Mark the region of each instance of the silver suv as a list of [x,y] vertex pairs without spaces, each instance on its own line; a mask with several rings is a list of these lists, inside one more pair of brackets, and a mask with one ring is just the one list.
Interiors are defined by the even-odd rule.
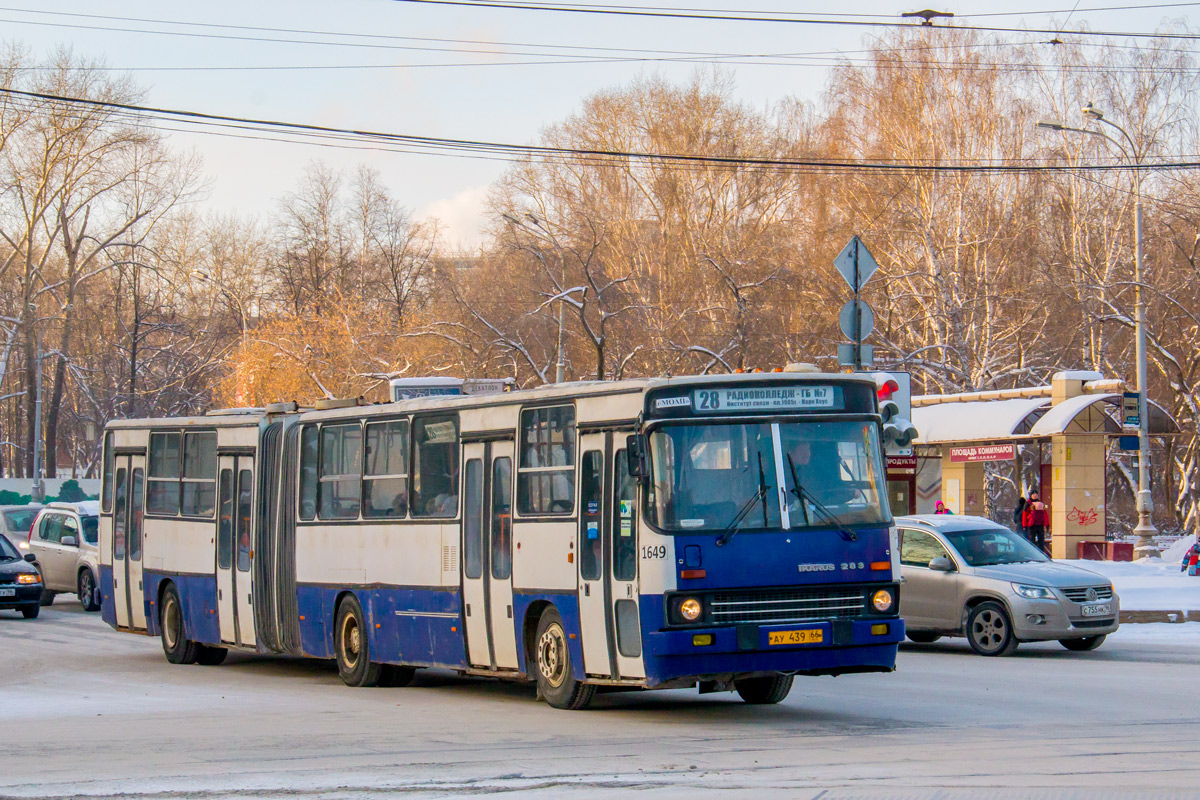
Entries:
[[88,611],[95,611],[100,609],[98,543],[98,523],[99,505],[96,501],[73,503],[52,503],[42,508],[30,529],[27,541],[20,543],[24,551],[33,553],[36,559],[35,563],[42,575],[45,588],[40,604],[49,606],[58,592],[76,593],[83,608]]
[[966,636],[974,652],[984,656],[1010,655],[1022,641],[1056,640],[1071,651],[1095,650],[1118,627],[1119,599],[1107,577],[1084,569],[1052,561],[1020,535],[983,517],[948,515],[917,515],[896,518],[901,540],[901,611],[910,640],[926,644],[944,636]]

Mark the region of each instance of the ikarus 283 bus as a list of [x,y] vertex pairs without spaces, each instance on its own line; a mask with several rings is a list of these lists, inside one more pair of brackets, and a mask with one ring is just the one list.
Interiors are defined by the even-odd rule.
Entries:
[[105,432],[101,528],[101,583],[104,619],[119,631],[158,636],[171,663],[219,664],[230,649],[334,659],[343,682],[352,686],[405,685],[421,667],[537,683],[541,697],[557,708],[583,708],[605,687],[734,690],[748,703],[779,703],[796,677],[891,671],[905,630],[900,617],[896,536],[888,508],[875,382],[862,376],[790,372],[560,384],[527,391],[434,396],[373,405],[334,402],[309,410],[286,404],[182,418],[113,421]]

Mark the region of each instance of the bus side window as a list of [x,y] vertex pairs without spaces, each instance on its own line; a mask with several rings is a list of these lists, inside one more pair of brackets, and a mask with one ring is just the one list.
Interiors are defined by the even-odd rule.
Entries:
[[518,506],[522,515],[569,514],[574,510],[575,410],[572,405],[524,410],[521,416],[521,448],[518,472]]
[[407,471],[408,457],[408,422],[403,420],[366,424],[366,467],[363,484],[363,516],[374,518],[400,518],[406,516],[408,511]]
[[102,481],[102,511],[107,512],[112,511],[113,486],[115,455],[113,451],[113,432],[105,432],[104,439]]
[[420,417],[413,421],[413,475],[411,513],[413,517],[431,517],[454,518],[458,511],[458,491],[459,445],[457,416]]
[[325,425],[321,428],[320,467],[318,490],[318,510],[321,519],[357,519],[359,515],[361,487],[362,460],[362,426],[357,422],[347,424]]
[[153,514],[178,515],[180,508],[180,486],[181,434],[178,432],[150,433],[146,510]]
[[465,525],[464,556],[464,565],[465,577],[473,579],[480,578],[482,574],[482,461],[478,459],[467,460],[465,478],[465,490],[466,494],[464,516]]
[[316,425],[306,425],[303,429],[301,437],[299,504],[299,516],[301,520],[313,520],[316,514],[317,482],[318,431]]
[[581,493],[580,540],[579,544],[580,564],[580,578],[586,580],[599,580],[602,575],[602,539],[601,535],[602,515],[602,493],[603,453],[598,450],[591,450],[583,454],[580,473]]

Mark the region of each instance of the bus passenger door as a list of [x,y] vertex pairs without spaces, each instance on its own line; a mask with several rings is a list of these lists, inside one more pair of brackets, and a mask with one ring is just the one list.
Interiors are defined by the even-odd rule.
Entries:
[[608,505],[605,496],[605,458],[607,435],[602,432],[580,436],[580,518],[578,536],[578,597],[584,669],[585,674],[608,677],[613,674],[615,665],[610,659],[608,609],[611,602],[607,595],[605,548],[605,510]]
[[143,630],[147,627],[145,598],[143,586],[144,490],[144,455],[129,456],[130,473],[128,499],[127,546],[125,568],[125,578],[131,627],[136,630]]
[[130,606],[127,588],[127,543],[129,480],[128,456],[120,456],[115,459],[115,475],[114,482],[112,550],[113,601],[116,623],[119,628],[130,628]]
[[489,642],[486,595],[488,566],[486,549],[484,545],[485,472],[484,465],[487,459],[487,445],[479,443],[464,445],[464,506],[462,528],[462,601],[468,664],[477,667],[490,668],[492,664]]
[[253,555],[254,486],[252,457],[221,454],[218,460],[218,502],[216,564],[218,616],[221,642],[251,647],[256,645],[253,618],[251,570]]
[[513,440],[490,443],[490,474],[488,482],[487,526],[489,574],[488,589],[488,609],[492,647],[496,667],[502,669],[515,669],[519,666],[517,654],[517,636],[513,611],[512,566],[513,455],[515,449]]
[[611,610],[615,635],[615,657],[618,674],[623,678],[645,678],[642,656],[640,622],[638,604],[639,596],[638,573],[639,560],[637,514],[637,482],[629,473],[626,451],[622,448],[616,451],[610,464],[613,477],[608,521],[609,577],[613,602]]
[[133,629],[146,629],[146,618],[143,588],[142,563],[144,481],[144,456],[117,456],[115,463],[113,518],[113,599],[117,627]]
[[238,457],[237,465],[236,511],[234,533],[235,548],[233,586],[236,595],[238,639],[240,645],[252,648],[256,646],[252,588],[252,573],[255,509],[255,499],[254,460],[251,456]]

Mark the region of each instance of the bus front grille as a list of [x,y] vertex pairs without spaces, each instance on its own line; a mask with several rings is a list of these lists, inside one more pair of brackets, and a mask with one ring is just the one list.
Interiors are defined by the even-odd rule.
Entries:
[[861,588],[798,590],[779,590],[763,592],[726,592],[713,595],[709,605],[713,623],[753,623],[768,624],[817,621],[860,617],[865,613],[865,595]]

